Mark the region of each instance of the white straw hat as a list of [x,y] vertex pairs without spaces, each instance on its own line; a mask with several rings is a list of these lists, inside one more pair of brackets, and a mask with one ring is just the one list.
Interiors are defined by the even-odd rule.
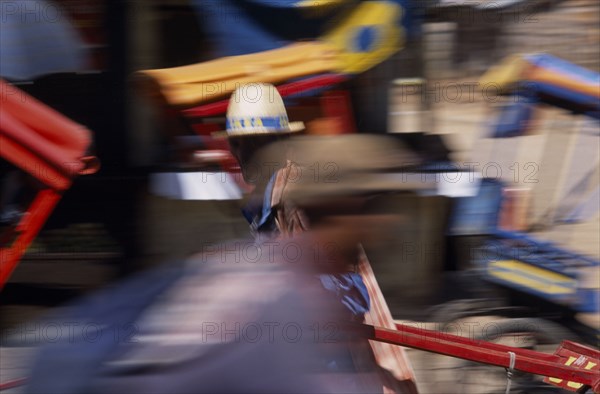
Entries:
[[214,137],[219,138],[272,134],[286,134],[298,132],[304,130],[304,122],[289,122],[286,110],[282,98],[274,85],[263,83],[250,83],[238,87],[233,93],[229,102],[226,117],[226,131],[212,133]]

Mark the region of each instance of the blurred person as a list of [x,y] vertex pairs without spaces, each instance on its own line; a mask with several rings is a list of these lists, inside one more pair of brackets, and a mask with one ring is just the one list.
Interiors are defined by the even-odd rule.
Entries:
[[[276,242],[236,241],[221,245],[204,245],[203,253],[181,264],[165,265],[122,283],[64,309],[40,324],[41,332],[46,328],[67,327],[63,334],[49,339],[36,360],[26,393],[60,393],[243,393],[247,392],[348,393],[382,393],[381,375],[359,334],[346,326],[348,310],[316,279],[318,274],[342,272],[356,260],[356,246],[359,241],[371,246],[379,243],[389,228],[385,223],[394,224],[397,216],[385,212],[381,215],[361,216],[373,191],[394,190],[403,185],[397,181],[379,186],[367,168],[347,170],[348,163],[340,164],[339,183],[314,183],[310,173],[304,172],[286,190],[286,200],[307,211],[313,229]],[[297,151],[307,155],[313,149],[304,143]],[[411,382],[406,382],[405,392],[414,392]]]
[[[179,264],[156,269],[79,303],[51,320],[52,324],[65,322],[73,331],[43,349],[35,364],[27,393],[56,392],[67,393],[90,392],[112,393],[223,392],[329,392],[368,393],[377,392],[371,376],[356,382],[353,369],[343,377],[331,378],[330,357],[324,354],[319,340],[325,334],[326,340],[335,342],[342,331],[336,324],[346,319],[337,317],[345,313],[338,303],[326,296],[324,288],[315,279],[318,272],[311,261],[313,245],[290,239],[258,253],[258,261],[251,256],[257,243],[245,241],[233,242],[226,245],[205,245],[206,253],[183,267]],[[254,141],[235,134],[234,111],[229,113],[231,140],[240,140],[231,147],[242,164],[249,161],[248,153],[269,143],[267,137],[282,137],[257,130]],[[269,329],[282,329],[289,323],[302,333],[300,339],[285,338],[272,342]],[[345,343],[354,339],[345,332],[339,346],[334,346],[338,364],[349,365]],[[270,178],[278,169],[270,163],[262,168],[272,172],[252,174],[245,165],[242,173],[250,181],[253,175]],[[257,327],[267,330],[258,337],[244,338],[246,328],[252,329]],[[281,125],[286,123],[287,117],[280,118],[264,116],[260,120],[264,125],[274,119]],[[277,127],[278,133],[290,134],[299,127],[291,125],[284,129]],[[303,261],[295,265],[297,259],[289,256],[290,246]]]
[[[253,241],[243,240],[217,245],[205,245],[204,252],[184,262],[163,266],[121,283],[63,309],[37,325],[41,336],[29,329],[23,335],[45,344],[40,351],[25,389],[25,393],[132,393],[372,393],[377,391],[373,374],[346,368],[344,375],[333,374],[329,366],[331,352],[335,352],[337,364],[351,366],[347,349],[358,336],[344,326],[343,309],[328,296],[315,278],[324,258],[313,253],[314,244],[292,239],[259,249]],[[45,338],[43,333],[52,330],[52,337]],[[55,335],[57,326],[61,328],[62,335]]]
[[254,186],[254,189],[246,199],[245,205],[242,209],[243,214],[250,224],[252,234],[256,237],[266,234],[268,239],[272,232],[277,230],[273,208],[272,197],[294,170],[295,166],[293,162],[287,158],[287,149],[280,145],[281,150],[275,154],[271,154],[268,160],[260,162],[254,159],[257,152],[274,142],[285,141],[292,136],[303,132],[305,125],[301,122],[290,122],[282,99],[275,86],[264,83],[252,83],[238,87],[230,98],[226,116],[227,120],[226,131],[215,133],[215,138],[227,138],[232,154],[238,161],[244,181]]
[[[279,236],[296,238],[305,231],[311,233],[317,248],[325,250],[336,261],[341,261],[336,270],[323,271],[319,276],[322,286],[343,304],[351,321],[363,321],[370,324],[395,330],[395,324],[363,249],[363,243],[382,246],[383,239],[395,234],[384,225],[392,216],[357,216],[368,206],[369,196],[384,192],[404,190],[417,190],[428,186],[423,182],[409,182],[402,173],[408,168],[418,165],[419,159],[395,140],[385,136],[365,135],[347,135],[334,137],[300,137],[287,144],[286,149],[293,153],[296,165],[293,176],[275,190],[271,199]],[[380,368],[381,382],[386,392],[415,392],[413,371],[402,349],[396,346],[371,341],[372,352],[358,350],[362,358],[374,357]],[[265,161],[277,156],[282,147],[277,144],[272,144],[261,151],[258,160]]]
[[[242,85],[231,97],[227,115],[227,132],[219,134],[228,137],[232,152],[238,160],[245,180],[256,185],[243,212],[251,225],[251,230],[258,242],[284,238],[294,237],[309,229],[309,220],[303,210],[284,197],[286,189],[301,176],[302,171],[319,171],[323,182],[336,182],[337,160],[342,160],[345,166],[355,161],[355,166],[370,169],[387,166],[391,157],[397,159],[397,170],[403,165],[416,166],[418,159],[397,142],[385,137],[364,136],[358,135],[345,137],[344,141],[335,146],[336,139],[327,138],[309,143],[311,149],[301,146],[297,151],[293,148],[298,137],[290,140],[288,136],[302,129],[302,125],[297,123],[286,128],[265,128],[264,118],[283,117],[283,122],[268,120],[272,124],[288,124],[284,105],[275,87],[267,84],[249,84],[261,87],[260,94],[248,94]],[[344,306],[350,321],[362,321],[391,329],[395,329],[395,324],[374,276],[368,260],[359,243],[355,242],[352,247],[354,263],[338,271],[320,273],[319,278],[323,287]],[[392,371],[398,381],[412,374],[402,351],[395,346],[372,342],[372,349],[386,379],[385,387],[400,393],[402,384],[391,378],[386,370]],[[375,300],[375,306],[371,309],[371,300]],[[328,142],[321,146],[319,141]],[[302,169],[298,162],[304,163]]]
[[[238,161],[245,181],[254,185],[254,191],[248,196],[246,205],[241,210],[250,224],[251,232],[259,242],[300,234],[308,228],[308,221],[303,212],[281,198],[289,182],[298,178],[301,170],[295,160],[302,157],[295,158],[289,143],[289,137],[304,130],[304,125],[300,122],[289,123],[284,103],[276,88],[272,84],[254,83],[239,87],[231,96],[227,112],[227,128],[225,132],[216,133],[215,137],[227,137],[232,153]],[[324,286],[336,294],[358,321],[369,310],[369,295],[360,275],[352,272],[346,272],[334,276],[326,275],[322,277]],[[268,155],[257,155],[264,150],[268,151]],[[269,149],[274,143],[277,149]]]

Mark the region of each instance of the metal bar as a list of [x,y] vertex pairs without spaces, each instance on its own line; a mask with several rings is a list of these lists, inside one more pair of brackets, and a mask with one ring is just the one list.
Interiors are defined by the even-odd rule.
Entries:
[[474,345],[486,349],[505,352],[510,351],[520,356],[527,357],[534,357],[545,360],[550,362],[559,361],[561,358],[555,355],[537,352],[529,349],[515,348],[481,340],[475,340],[464,337],[431,330],[420,329],[403,324],[396,324],[397,331],[406,332],[411,334],[420,335],[432,341],[440,340],[451,341],[459,344]]
[[27,212],[23,217],[17,226],[16,231],[20,233],[10,248],[0,248],[0,291],[17,265],[20,259],[32,241],[41,229],[61,197],[57,191],[50,189],[44,189],[38,193]]
[[[510,364],[509,352],[517,353],[518,349],[506,346],[504,351],[482,347],[480,342],[462,338],[460,342],[453,338],[432,340],[431,336],[434,331],[421,329],[403,330],[401,325],[400,330],[392,330],[366,325],[362,328],[369,339],[409,347],[480,363],[508,368]],[[600,379],[597,372],[583,370],[567,366],[543,359],[540,353],[536,353],[535,357],[531,356],[517,355],[515,362],[514,369],[524,372],[571,381],[594,387],[598,386]],[[426,334],[431,334],[428,338]]]

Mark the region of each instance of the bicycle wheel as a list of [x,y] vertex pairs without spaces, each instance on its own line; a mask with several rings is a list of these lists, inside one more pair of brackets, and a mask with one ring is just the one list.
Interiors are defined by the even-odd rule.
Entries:
[[[577,337],[566,328],[553,322],[535,318],[523,318],[496,320],[498,318],[488,316],[467,318],[444,324],[444,332],[468,337],[475,340],[481,340],[514,347],[525,348],[552,354],[559,343],[566,339],[578,341]],[[434,356],[433,367],[433,374],[436,393],[493,394],[505,393],[507,385],[507,374],[504,368],[448,357]],[[510,393],[568,393],[566,391],[542,382],[543,377],[517,371],[512,374]]]

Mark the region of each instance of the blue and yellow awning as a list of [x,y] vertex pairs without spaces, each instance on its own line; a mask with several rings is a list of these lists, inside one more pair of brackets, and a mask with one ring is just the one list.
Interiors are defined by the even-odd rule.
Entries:
[[480,86],[485,86],[489,91],[493,86],[501,93],[519,94],[525,96],[534,97],[541,102],[545,102],[578,112],[583,112],[593,117],[600,118],[600,73],[579,66],[559,58],[546,54],[534,54],[530,55],[515,55],[506,59],[499,65],[486,72],[480,80]]

